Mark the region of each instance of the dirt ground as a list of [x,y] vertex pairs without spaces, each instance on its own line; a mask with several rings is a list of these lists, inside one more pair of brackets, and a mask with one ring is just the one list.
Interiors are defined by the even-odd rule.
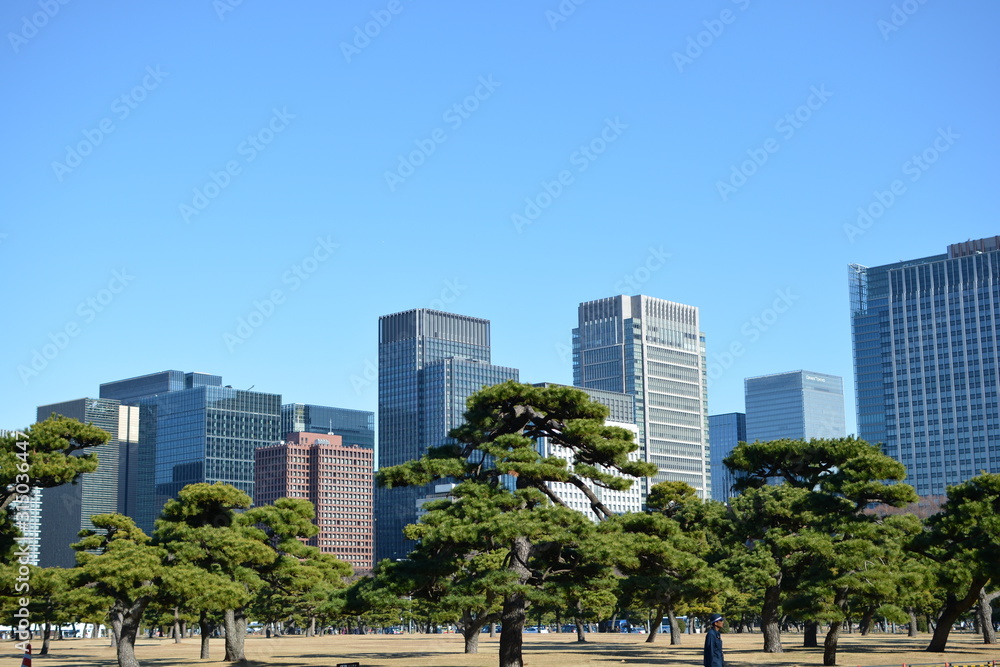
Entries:
[[[339,663],[357,662],[362,667],[494,667],[497,663],[498,641],[483,635],[478,655],[464,655],[461,635],[445,634],[441,635],[350,635],[315,637],[247,638],[246,653],[252,667],[334,667]],[[669,637],[659,635],[655,644],[645,644],[645,634],[589,634],[587,643],[578,644],[572,634],[524,634],[524,661],[526,667],[609,667],[616,664],[634,667],[700,667],[702,660],[703,635],[684,635],[681,646],[669,647]],[[843,635],[837,661],[843,667],[891,665],[984,665],[1000,658],[1000,645],[984,646],[981,636],[964,633],[952,633],[946,654],[924,652],[930,635],[909,638],[904,635],[873,634],[867,637]],[[822,665],[822,648],[803,649],[801,634],[783,635],[784,654],[762,654],[760,634],[723,634],[727,667],[754,665],[785,667]],[[199,660],[199,639],[193,638],[176,645],[171,639],[138,639],[135,656],[146,667],[170,667],[194,664],[224,667],[222,640],[212,639],[210,661]],[[116,666],[115,652],[102,640],[53,640],[49,656],[33,656],[33,667]],[[18,667],[21,656],[12,643],[4,642],[0,666]],[[35,642],[35,654],[41,642]]]

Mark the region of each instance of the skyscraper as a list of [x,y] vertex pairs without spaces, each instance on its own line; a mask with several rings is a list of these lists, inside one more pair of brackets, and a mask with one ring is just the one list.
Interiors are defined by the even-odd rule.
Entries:
[[220,376],[171,370],[103,384],[100,388],[101,398],[114,398],[125,404],[138,406],[140,416],[137,483],[134,520],[145,531],[151,531],[163,504],[188,484],[202,482],[225,482],[254,496],[254,449],[279,442],[281,395],[235,389],[222,385]]
[[333,433],[341,436],[344,445],[355,445],[374,450],[375,444],[374,413],[370,411],[348,409],[316,405],[294,403],[281,406],[281,432],[282,437],[289,433],[313,433],[324,434]]
[[709,416],[709,426],[710,458],[712,482],[712,499],[721,502],[726,502],[735,495],[732,490],[736,477],[722,462],[739,443],[747,441],[746,417],[744,413],[734,412]]
[[[378,468],[388,467],[419,458],[431,447],[446,444],[449,430],[462,424],[466,398],[483,387],[518,378],[517,369],[491,365],[490,360],[490,324],[487,320],[426,309],[417,309],[379,317],[379,431]],[[402,529],[408,524],[416,521],[419,500],[434,493],[433,486],[376,490],[376,560],[405,558],[413,544],[403,538]]]
[[44,490],[41,505],[41,524],[39,562],[40,567],[75,567],[75,552],[70,545],[78,541],[80,530],[95,530],[91,520],[92,515],[114,513],[119,510],[119,477],[120,445],[118,436],[120,427],[127,439],[128,419],[135,414],[116,400],[93,398],[85,398],[42,406],[37,408],[37,420],[42,421],[54,414],[70,418],[99,427],[111,435],[109,442],[92,449],[99,459],[96,471],[80,475],[75,484],[65,484]]
[[907,481],[922,495],[941,495],[948,485],[960,483],[984,471],[1000,473],[1000,413],[998,409],[998,319],[1000,315],[1000,236],[950,245],[944,254],[873,267],[852,264],[849,268],[853,349],[859,437],[881,446],[886,453],[906,465]]
[[658,472],[650,482],[683,481],[694,487],[703,499],[711,496],[708,438],[707,385],[704,335],[700,331],[699,310],[695,307],[642,295],[630,296],[622,295],[579,304],[578,327],[573,330],[574,385],[582,387],[627,393],[635,398],[635,420],[642,459],[657,466]]
[[283,443],[257,448],[255,452],[255,505],[270,505],[280,498],[305,498],[314,504],[316,514],[314,522],[320,531],[305,542],[352,564],[356,570],[371,570],[373,566],[373,527],[372,504],[374,449],[343,443],[340,435],[290,432]]
[[846,436],[846,426],[843,387],[843,379],[838,376],[806,371],[793,371],[745,379],[746,423],[746,442],[784,439],[807,440],[813,438],[841,438]]

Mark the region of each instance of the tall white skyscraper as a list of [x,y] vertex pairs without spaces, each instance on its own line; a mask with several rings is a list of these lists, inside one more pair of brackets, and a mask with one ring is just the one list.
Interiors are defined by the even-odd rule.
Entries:
[[708,438],[707,381],[704,335],[700,332],[699,308],[643,295],[629,296],[622,295],[579,304],[578,325],[573,331],[574,384],[581,387],[621,392],[632,395],[635,400],[635,420],[642,459],[657,466],[658,472],[643,488],[644,497],[649,485],[665,481],[682,481],[694,487],[701,498],[710,498],[711,490]]

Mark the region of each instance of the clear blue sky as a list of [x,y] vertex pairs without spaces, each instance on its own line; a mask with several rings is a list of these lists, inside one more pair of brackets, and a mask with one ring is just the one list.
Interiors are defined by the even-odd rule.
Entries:
[[[570,336],[579,302],[625,293],[642,293],[699,307],[713,369],[710,412],[742,411],[744,377],[800,369],[845,376],[849,431],[855,424],[846,265],[875,265],[945,252],[946,244],[1000,233],[997,216],[999,5],[988,1],[855,0],[821,3],[716,0],[700,3],[523,0],[507,3],[372,1],[346,3],[209,0],[175,3],[100,3],[10,0],[0,10],[4,122],[0,243],[4,268],[4,400],[0,402],[0,427],[17,428],[33,422],[37,405],[97,395],[99,383],[169,369],[215,373],[232,386],[282,393],[283,400],[376,410],[377,319],[382,314],[429,306],[492,320],[493,363],[521,368],[522,381],[571,382]],[[858,207],[878,213],[858,227]],[[722,356],[736,342],[739,355]]]

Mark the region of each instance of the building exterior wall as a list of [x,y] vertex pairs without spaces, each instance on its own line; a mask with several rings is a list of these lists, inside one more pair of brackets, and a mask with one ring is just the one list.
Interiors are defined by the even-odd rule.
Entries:
[[183,373],[177,370],[158,373],[100,385],[102,397],[114,398],[139,408],[139,444],[137,448],[138,469],[136,473],[135,520],[144,531],[150,532],[164,504],[188,484],[224,482],[254,496],[254,449],[280,442],[280,417],[281,395],[241,390],[221,385],[221,377],[202,373]]
[[42,515],[39,566],[72,568],[76,565],[75,552],[70,545],[78,541],[80,530],[96,530],[90,518],[97,514],[115,513],[118,508],[119,476],[119,404],[117,400],[84,398],[71,401],[41,406],[37,410],[37,420],[42,421],[50,417],[53,413],[99,427],[111,435],[108,443],[92,448],[98,459],[97,471],[80,475],[76,482],[46,489],[42,497]]
[[739,443],[747,441],[746,418],[745,413],[734,412],[709,416],[709,434],[711,458],[712,480],[712,499],[721,502],[726,502],[736,495],[732,490],[737,476],[724,465],[723,461]]
[[255,449],[256,490],[255,506],[270,505],[280,498],[304,498],[313,503],[316,511],[315,523],[320,531],[306,543],[352,564],[356,572],[371,570],[374,564],[373,477],[374,453],[372,449],[355,445],[344,445],[341,436],[295,432],[287,434],[285,443]]
[[1000,414],[997,393],[1000,377],[997,323],[1000,316],[1000,236],[951,245],[945,254],[868,268],[855,264],[849,267],[855,380],[859,437],[882,446],[886,453],[906,465],[907,480],[921,496],[945,494],[947,486],[960,483],[982,472],[1000,472]]
[[648,482],[679,481],[692,485],[703,499],[711,496],[711,474],[709,464],[706,361],[704,336],[700,331],[699,310],[695,307],[642,295],[613,297],[579,304],[578,325],[573,332],[574,385],[581,387],[620,392],[632,395],[635,401],[635,418],[642,459],[657,466],[659,472]]
[[837,376],[809,371],[794,371],[745,379],[746,421],[746,437],[748,442],[784,439],[806,440],[814,438],[841,438],[846,436],[846,425],[843,390],[843,379]]
[[281,405],[281,435],[295,432],[324,434],[333,433],[342,437],[345,444],[363,447],[374,450],[375,440],[374,412],[316,405],[296,403]]
[[[379,323],[378,468],[392,466],[420,458],[429,448],[446,443],[448,431],[462,423],[465,399],[483,386],[518,378],[517,369],[494,366],[490,363],[490,328],[488,320],[424,309],[417,309],[380,317]],[[405,526],[416,521],[420,500],[434,494],[434,485],[376,490],[376,560],[405,558],[414,545],[401,534]]]

